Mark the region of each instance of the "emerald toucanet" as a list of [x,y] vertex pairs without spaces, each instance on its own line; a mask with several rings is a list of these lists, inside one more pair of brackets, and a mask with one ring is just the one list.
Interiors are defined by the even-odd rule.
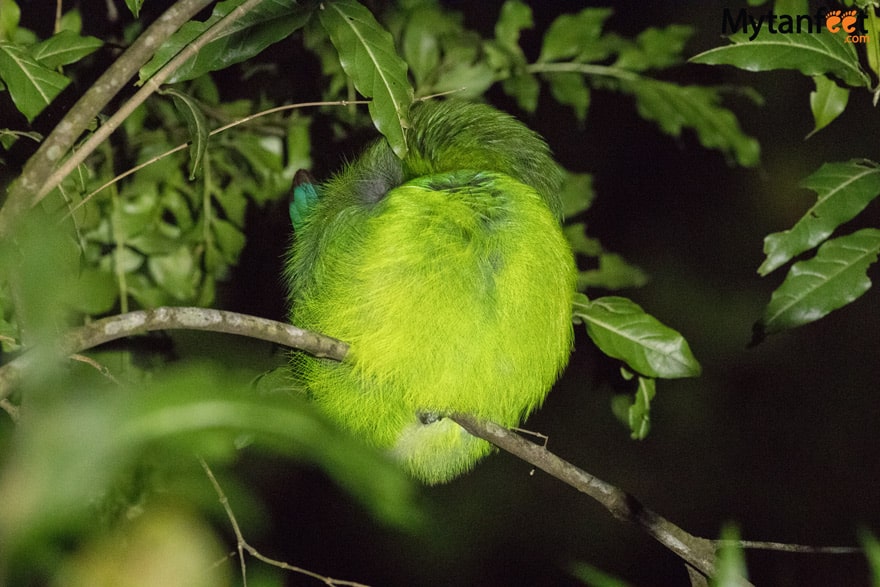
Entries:
[[293,376],[320,410],[343,427],[394,456],[410,474],[429,484],[445,482],[468,470],[492,450],[490,444],[469,434],[446,415],[465,412],[512,428],[539,406],[566,364],[572,345],[571,304],[576,272],[572,252],[559,226],[561,172],[541,138],[514,118],[486,105],[452,102],[426,102],[412,107],[407,135],[408,154],[400,160],[382,138],[326,183],[315,185],[306,172],[297,175],[291,209],[295,240],[287,258],[286,277],[290,293],[290,319],[295,325],[338,338],[351,346],[343,363],[295,352],[292,362]]

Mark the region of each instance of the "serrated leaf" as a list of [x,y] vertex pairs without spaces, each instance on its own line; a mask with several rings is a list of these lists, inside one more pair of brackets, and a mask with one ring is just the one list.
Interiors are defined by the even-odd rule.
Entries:
[[40,64],[21,47],[7,42],[0,41],[0,77],[6,85],[13,101],[18,109],[30,122],[70,83],[68,78]]
[[556,18],[545,33],[538,61],[545,62],[571,59],[577,57],[577,61],[595,61],[603,59],[608,55],[607,50],[597,41],[600,37],[605,20],[610,17],[613,11],[609,8],[587,8],[574,15],[565,14]]
[[64,30],[29,48],[30,55],[43,66],[53,69],[76,62],[103,46],[103,42],[95,37],[87,36],[81,36],[74,32]]
[[871,282],[866,273],[869,266],[875,262],[880,251],[880,229],[867,228],[848,235],[830,240],[822,245],[813,259],[794,263],[782,285],[773,293],[762,319],[756,326],[753,342],[759,342],[765,335],[803,325],[817,320],[857,299],[870,288]]
[[201,172],[204,156],[207,150],[209,131],[205,116],[198,102],[187,94],[172,88],[168,88],[160,92],[171,96],[177,111],[184,120],[190,137],[190,169],[189,180],[194,180]]
[[[251,58],[269,46],[287,37],[306,23],[312,14],[312,8],[295,0],[274,0],[270,2],[262,2],[239,18],[218,37],[203,47],[198,54],[181,65],[166,82],[170,84],[193,79],[211,71],[219,70]],[[210,17],[205,22],[191,21],[185,24],[160,47],[154,56],[140,71],[140,83],[145,82],[186,46],[205,33],[217,22],[241,4],[243,0],[227,0],[216,5]]]
[[609,356],[623,361],[634,371],[647,377],[666,378],[694,377],[700,374],[701,368],[691,351],[685,339],[676,331],[664,325],[629,299],[611,296],[590,300],[581,294],[576,294],[573,313],[583,321],[590,337],[600,350]]
[[407,78],[407,65],[396,53],[393,38],[376,20],[370,11],[354,0],[335,0],[323,4],[324,9],[319,11],[319,18],[338,53],[341,65],[360,93],[371,100],[369,104],[370,113],[376,129],[384,135],[398,157],[405,157],[408,148],[405,133],[408,110],[413,100],[413,91]]
[[656,122],[663,131],[675,137],[679,137],[683,128],[692,128],[696,133],[700,144],[706,148],[719,150],[726,155],[733,157],[740,166],[751,167],[759,162],[760,148],[758,141],[743,133],[735,115],[730,111],[718,105],[720,101],[719,89],[700,86],[685,86],[644,78],[623,81],[620,88],[635,95],[638,113],[645,119]]
[[810,137],[833,121],[845,110],[849,95],[849,89],[841,87],[825,76],[814,76],[814,82],[816,86],[816,90],[810,93],[810,104],[815,126],[806,138]]
[[823,33],[818,34],[808,33],[767,35],[750,41],[747,35],[740,33],[729,36],[733,44],[712,49],[695,56],[689,60],[693,63],[716,65],[727,64],[751,71],[765,71],[779,69],[795,69],[808,76],[821,75],[825,74],[834,76],[855,87],[870,86],[870,78],[861,70],[854,44],[846,43],[843,36]]
[[839,163],[827,163],[803,181],[801,185],[816,192],[818,196],[817,201],[791,229],[768,235],[764,241],[765,260],[757,271],[761,275],[767,275],[796,256],[814,247],[826,239],[840,225],[854,218],[880,193],[880,167],[855,161]]

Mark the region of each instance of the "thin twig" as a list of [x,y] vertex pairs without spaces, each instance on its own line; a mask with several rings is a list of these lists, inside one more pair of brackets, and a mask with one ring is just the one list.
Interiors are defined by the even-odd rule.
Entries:
[[99,372],[103,376],[115,384],[119,385],[119,382],[112,373],[108,367],[89,357],[78,353],[75,353],[70,356],[70,359],[89,365]]
[[719,547],[732,546],[737,546],[744,549],[764,550],[808,554],[831,554],[835,555],[844,554],[864,554],[864,549],[860,547],[844,546],[814,546],[764,541],[742,540],[736,540],[734,541],[724,540],[715,541]]
[[229,520],[236,538],[236,545],[241,567],[243,587],[247,587],[246,565],[244,551],[263,562],[282,569],[302,574],[320,581],[329,586],[352,587],[370,587],[358,582],[335,579],[280,561],[264,556],[247,542],[244,537],[228,499],[218,481],[207,463],[199,456],[199,461],[211,483]]
[[[258,118],[279,112],[307,107],[324,106],[346,106],[350,104],[366,104],[370,102],[362,99],[351,102],[342,100],[333,102],[314,102],[300,103],[276,107],[256,113],[235,121],[213,130],[209,133],[209,137],[218,134],[236,126],[246,123]],[[62,220],[73,214],[93,197],[107,188],[128,176],[165,158],[177,152],[184,150],[189,146],[190,141],[179,145],[144,162],[116,176],[90,193],[68,212]]]

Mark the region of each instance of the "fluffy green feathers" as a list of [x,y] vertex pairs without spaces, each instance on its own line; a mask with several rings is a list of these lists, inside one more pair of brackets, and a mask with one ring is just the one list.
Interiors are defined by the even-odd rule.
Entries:
[[351,344],[348,360],[338,363],[297,353],[292,362],[294,375],[315,403],[330,417],[359,436],[394,455],[410,473],[428,483],[445,482],[467,470],[492,450],[489,444],[471,436],[444,415],[463,411],[513,427],[539,405],[566,364],[571,345],[571,298],[576,277],[572,254],[557,221],[560,173],[541,139],[514,119],[487,106],[453,103],[428,103],[413,108],[409,132],[410,154],[401,162],[383,140],[372,145],[360,158],[318,189],[297,231],[286,271],[291,293],[291,322],[333,336]]

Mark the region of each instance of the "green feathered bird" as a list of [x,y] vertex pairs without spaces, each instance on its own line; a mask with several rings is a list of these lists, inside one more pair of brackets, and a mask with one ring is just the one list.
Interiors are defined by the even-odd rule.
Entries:
[[291,211],[296,238],[285,265],[291,303],[290,320],[297,326],[330,335],[350,344],[349,356],[341,363],[296,352],[291,367],[296,381],[323,412],[345,428],[394,456],[409,473],[428,484],[443,483],[465,472],[493,449],[488,442],[475,438],[446,416],[460,411],[513,428],[541,404],[567,362],[572,344],[571,305],[576,273],[572,252],[559,226],[561,172],[541,138],[512,117],[485,105],[456,102],[430,102],[413,106],[407,131],[409,153],[400,160],[384,139],[374,143],[356,160],[324,184],[316,187],[306,173],[297,174]]

